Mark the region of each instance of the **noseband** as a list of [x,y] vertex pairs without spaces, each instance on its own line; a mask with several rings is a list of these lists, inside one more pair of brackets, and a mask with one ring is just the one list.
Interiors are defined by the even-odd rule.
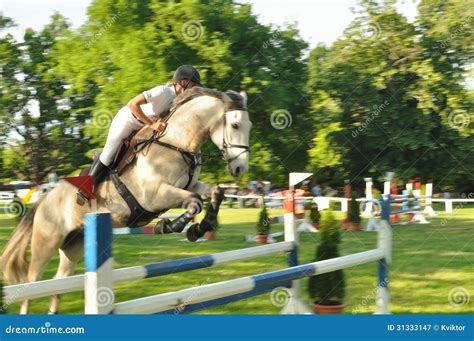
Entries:
[[[223,159],[229,164],[233,161],[237,159],[241,155],[245,153],[249,153],[250,147],[247,145],[242,145],[230,143],[227,134],[227,129],[226,125],[227,121],[227,115],[226,117],[227,112],[224,113],[223,126],[223,132],[222,137],[223,135],[222,149],[220,150],[222,154]],[[231,148],[237,148],[244,149],[234,157],[227,157]]]

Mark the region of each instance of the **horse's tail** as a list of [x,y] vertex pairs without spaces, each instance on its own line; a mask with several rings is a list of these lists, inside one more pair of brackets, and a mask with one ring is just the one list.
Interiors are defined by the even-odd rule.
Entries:
[[28,267],[28,261],[26,255],[27,249],[31,239],[33,227],[34,216],[39,205],[42,200],[38,200],[35,204],[26,214],[21,220],[14,231],[1,256],[0,261],[0,266],[3,270],[3,280],[8,284],[12,284],[26,282]]

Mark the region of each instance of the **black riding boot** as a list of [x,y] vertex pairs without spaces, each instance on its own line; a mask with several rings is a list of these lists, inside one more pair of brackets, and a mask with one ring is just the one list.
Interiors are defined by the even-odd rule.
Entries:
[[94,177],[94,189],[102,182],[108,173],[109,169],[109,167],[104,165],[101,161],[99,157],[97,157],[97,158],[93,163],[91,167],[88,175]]
[[[93,163],[89,171],[88,175],[94,177],[94,191],[100,183],[104,180],[108,173],[109,169],[109,167],[104,165],[100,160],[98,157]],[[89,200],[80,190],[78,190],[77,195],[77,203],[82,206],[85,202]]]

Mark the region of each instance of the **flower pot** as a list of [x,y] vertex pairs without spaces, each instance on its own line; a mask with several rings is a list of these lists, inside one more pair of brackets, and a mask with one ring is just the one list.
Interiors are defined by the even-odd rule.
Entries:
[[340,226],[339,230],[343,230],[343,231],[347,230],[351,230],[351,223],[349,222],[344,221],[343,223],[342,221],[341,228]]
[[305,212],[301,213],[295,213],[294,215],[296,219],[304,219],[305,217]]
[[268,235],[266,234],[258,234],[257,236],[257,240],[259,244],[267,244],[268,242]]
[[360,223],[351,223],[350,226],[350,230],[353,231],[360,231],[361,229]]
[[343,309],[345,305],[343,304],[329,305],[325,305],[317,304],[315,303],[313,308],[314,308],[315,315],[316,314],[342,314]]
[[209,241],[214,241],[216,238],[216,231],[209,231],[205,233],[205,238]]

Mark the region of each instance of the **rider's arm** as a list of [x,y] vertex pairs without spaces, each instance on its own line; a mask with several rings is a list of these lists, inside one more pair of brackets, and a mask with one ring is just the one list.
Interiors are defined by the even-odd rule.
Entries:
[[150,126],[154,123],[149,117],[144,114],[141,108],[141,105],[143,105],[147,103],[147,102],[144,95],[143,94],[139,94],[128,102],[128,106],[129,108],[135,116],[135,117],[141,121],[146,125]]

